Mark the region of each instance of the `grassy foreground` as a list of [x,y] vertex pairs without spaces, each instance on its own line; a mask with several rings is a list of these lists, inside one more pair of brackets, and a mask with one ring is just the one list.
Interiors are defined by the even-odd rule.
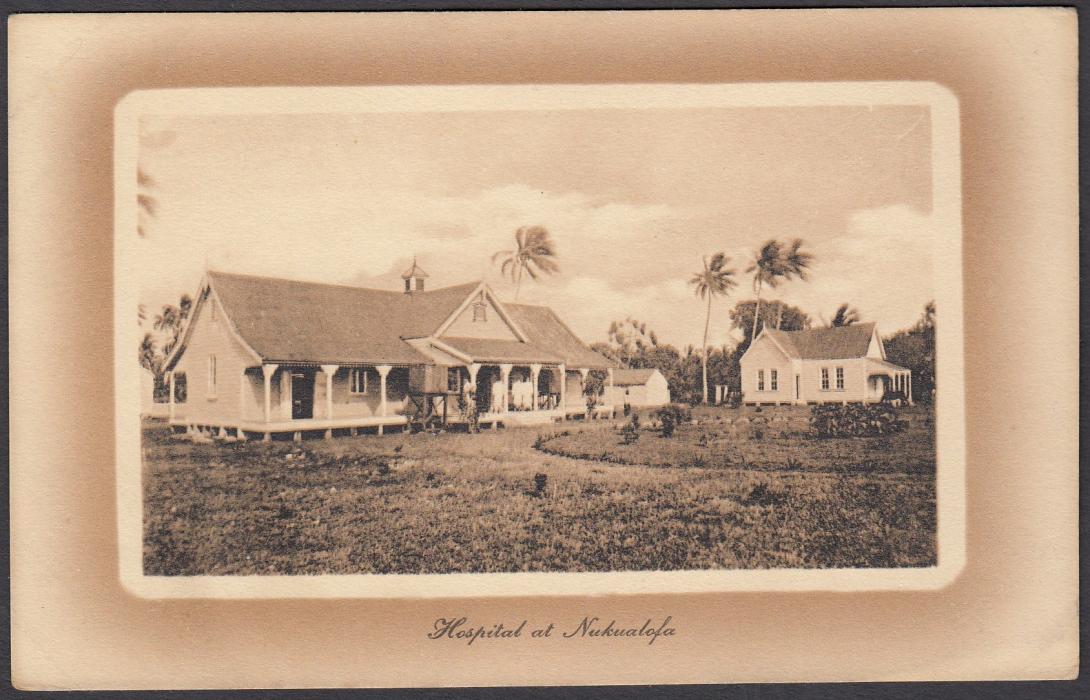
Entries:
[[[740,422],[729,431],[716,419],[739,417],[725,409],[698,413],[699,426],[686,426],[671,442],[648,432],[633,446],[622,446],[613,425],[565,426],[570,435],[526,429],[467,434],[365,436],[292,444],[194,444],[170,438],[163,424],[148,423],[144,430],[145,572],[150,575],[384,573],[653,570],[790,567],[924,567],[935,563],[935,496],[933,435],[925,416],[914,417],[904,437],[852,439],[840,444],[804,439],[786,428],[754,441]],[[581,445],[641,462],[635,465],[571,458],[534,449],[534,445],[578,453]],[[676,459],[673,452],[706,455],[703,463]],[[539,473],[548,477],[539,495],[534,480]]]

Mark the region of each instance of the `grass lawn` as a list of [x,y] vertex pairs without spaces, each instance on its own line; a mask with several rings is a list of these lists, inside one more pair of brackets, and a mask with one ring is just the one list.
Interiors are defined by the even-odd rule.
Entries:
[[[162,423],[146,423],[144,431],[144,564],[147,575],[497,572],[799,567],[924,567],[935,563],[934,439],[929,412],[911,408],[909,431],[894,437],[817,441],[797,433],[798,416],[784,409],[757,440],[744,410],[699,409],[694,416],[700,424],[685,426],[670,440],[646,430],[635,445],[623,445],[614,424],[566,424],[559,430],[514,429],[467,434],[365,436],[290,443],[195,444],[171,438]],[[540,495],[534,492],[537,474],[548,477]]]

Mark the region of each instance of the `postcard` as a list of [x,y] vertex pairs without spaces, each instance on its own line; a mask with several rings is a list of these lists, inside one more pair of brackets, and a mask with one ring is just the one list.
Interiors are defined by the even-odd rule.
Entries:
[[[703,75],[699,34],[792,31],[816,37],[825,19],[810,12],[591,14],[490,15],[22,17],[13,22],[13,104],[48,116],[62,107],[95,112],[90,152],[58,166],[44,122],[13,112],[13,366],[13,451],[13,603],[18,645],[43,648],[30,603],[60,588],[34,589],[29,543],[81,546],[96,596],[148,625],[161,613],[192,632],[171,643],[149,628],[132,638],[187,660],[172,674],[146,665],[48,670],[19,657],[19,687],[201,688],[765,681],[1068,676],[1078,657],[1070,600],[1050,597],[1057,646],[988,671],[983,651],[897,666],[894,648],[920,660],[949,603],[993,567],[1012,572],[1031,550],[1053,556],[1034,570],[1070,595],[1077,463],[1067,458],[1078,390],[1057,370],[1077,367],[1077,343],[1043,364],[1006,365],[1065,344],[1071,315],[1001,313],[1000,300],[1078,299],[1070,264],[1050,275],[1055,293],[1015,265],[1036,265],[1029,219],[1051,220],[1050,252],[1077,244],[1076,178],[1070,161],[1010,153],[991,173],[1020,173],[1013,160],[1038,166],[1033,183],[983,192],[989,141],[1025,127],[985,117],[980,80],[951,81],[933,53],[953,46],[933,21],[991,17],[998,37],[1024,19],[1040,30],[1021,39],[1035,57],[1048,37],[1055,74],[1031,107],[1052,118],[1030,144],[1073,144],[1073,42],[1071,12],[1025,11],[836,12],[851,27],[918,27],[928,70]],[[673,32],[685,70],[601,74],[587,55],[584,72],[447,74],[427,37],[460,33],[464,52],[498,26],[592,47],[591,25],[629,51],[639,33]],[[35,57],[91,27],[104,64],[128,76],[97,97],[45,105],[40,87],[64,67]],[[247,80],[199,77],[200,50],[173,63],[177,80],[148,79],[155,36],[170,50],[237,38],[259,58]],[[387,74],[370,79],[296,51],[323,38],[388,51]],[[428,58],[425,80],[407,77],[394,44],[366,43],[395,27]],[[886,643],[871,662],[829,664],[829,653],[879,629]],[[300,81],[254,27],[300,31],[287,45],[314,73]],[[1035,443],[1036,491],[1015,492],[1017,447]],[[1004,502],[1008,528],[1036,513],[1033,529],[973,542]],[[72,189],[45,174],[94,162],[97,189]],[[998,200],[1046,181],[1066,185],[1016,213]],[[56,457],[43,464],[37,418],[60,410],[82,416],[50,427]],[[100,348],[94,371],[61,362],[66,346],[82,366],[93,354],[64,339],[78,330]],[[44,199],[74,191],[74,209],[40,219]],[[305,667],[279,668],[276,659],[305,650],[330,656]],[[59,256],[30,258],[32,230],[46,231]],[[494,672],[499,662],[540,653],[543,667]],[[78,323],[59,299],[88,289]],[[396,668],[423,653],[436,663],[404,674]],[[1033,88],[1003,63],[1012,95]],[[119,46],[150,63],[110,62]],[[1002,229],[1007,242],[983,252],[981,241]],[[781,662],[756,665],[777,638]],[[104,603],[66,603],[77,619]],[[211,672],[208,653],[238,662]],[[752,48],[754,58],[780,56],[770,45]],[[99,248],[75,232],[82,217]],[[910,632],[891,641],[891,618]],[[837,617],[837,641],[821,631]],[[348,658],[366,648],[366,668]],[[1029,412],[1051,395],[1046,414]]]

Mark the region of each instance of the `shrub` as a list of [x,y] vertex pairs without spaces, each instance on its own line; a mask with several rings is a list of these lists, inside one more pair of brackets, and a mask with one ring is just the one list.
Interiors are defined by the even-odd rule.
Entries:
[[899,419],[897,410],[888,404],[847,404],[845,405],[815,405],[811,407],[809,423],[811,436],[822,438],[874,436],[885,435],[903,431],[906,423]]
[[745,497],[741,501],[743,505],[752,506],[769,506],[781,503],[786,499],[786,494],[784,488],[778,485],[772,486],[764,482],[756,484]]
[[677,427],[681,424],[691,419],[691,411],[689,407],[681,404],[671,403],[660,408],[653,414],[657,417],[660,424],[663,437],[672,437]]
[[534,495],[539,496],[543,496],[547,483],[548,476],[543,473],[537,473],[534,477]]

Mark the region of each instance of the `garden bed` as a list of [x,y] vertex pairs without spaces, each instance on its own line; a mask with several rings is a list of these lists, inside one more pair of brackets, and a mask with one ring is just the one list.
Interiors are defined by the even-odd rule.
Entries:
[[659,468],[691,468],[848,473],[933,475],[935,468],[935,447],[933,427],[921,408],[903,412],[907,428],[902,432],[884,436],[841,438],[816,438],[808,434],[805,413],[794,407],[782,409],[704,409],[696,413],[692,421],[681,426],[672,437],[665,437],[653,422],[642,421],[638,439],[633,440],[624,434],[623,426],[606,431],[600,429],[564,430],[542,436],[535,445],[541,451],[559,456],[616,464],[649,466]]

